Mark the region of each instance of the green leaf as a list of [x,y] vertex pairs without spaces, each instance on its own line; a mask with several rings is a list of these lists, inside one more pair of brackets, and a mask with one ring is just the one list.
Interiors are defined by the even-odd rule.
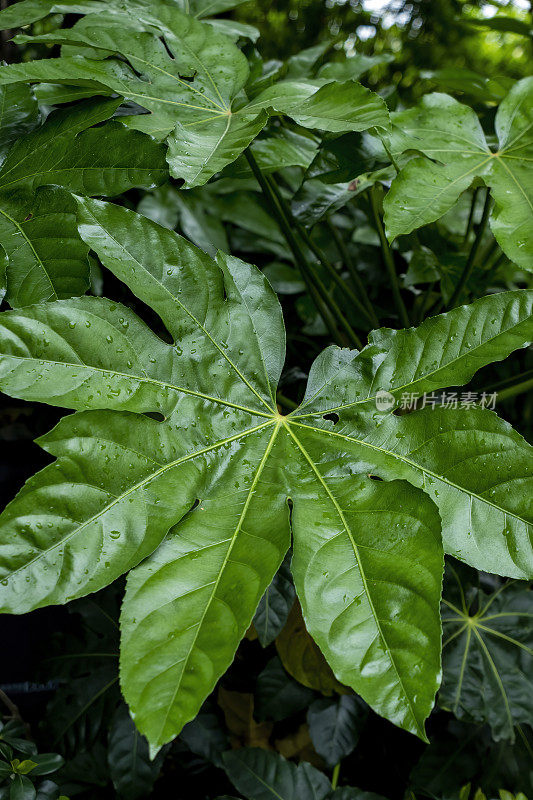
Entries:
[[349,695],[343,695],[336,698],[329,699],[325,698],[317,700],[309,707],[307,714],[310,735],[316,750],[324,759],[327,765],[332,768],[353,751],[357,744],[361,732],[368,716],[368,707],[361,702],[359,698]]
[[[11,29],[25,26],[42,19],[51,14],[100,14],[111,10],[118,16],[130,17],[134,14],[142,14],[149,17],[149,12],[143,0],[108,0],[104,3],[97,0],[87,0],[83,2],[76,0],[63,0],[59,2],[55,0],[24,0],[0,11],[0,29]],[[177,0],[176,4],[180,10],[192,14],[196,17],[200,18],[224,12],[236,7],[248,0],[189,0]]]
[[150,761],[148,742],[138,733],[125,705],[121,705],[113,716],[109,733],[109,740],[107,757],[109,766],[110,776],[118,796],[135,800],[140,800],[150,794],[161,767],[161,758]]
[[4,298],[7,290],[7,274],[8,258],[4,248],[0,246],[0,306]]
[[239,791],[249,800],[310,800],[325,800],[331,791],[331,785],[327,777],[309,764],[304,762],[297,766],[276,753],[255,748],[244,748],[236,751],[230,751],[224,754],[224,767],[230,779]]
[[254,714],[259,721],[270,719],[276,721],[282,720],[307,707],[313,700],[315,696],[314,692],[291,678],[287,673],[278,657],[273,657],[258,677],[256,691],[254,696],[255,704]]
[[18,139],[9,151],[0,168],[0,239],[8,257],[7,272],[7,301],[14,307],[83,294],[88,287],[89,275],[88,249],[78,237],[75,216],[75,205],[67,194],[48,189],[35,198],[33,192],[45,184],[58,184],[83,194],[115,195],[135,186],[151,187],[162,181],[166,173],[163,148],[148,138],[113,121],[95,129],[89,126],[106,121],[119,104],[117,100],[97,100],[52,113],[41,127]]
[[34,800],[36,796],[36,791],[34,786],[30,779],[26,776],[16,774],[10,786],[10,800]]
[[272,643],[284,626],[291,608],[294,602],[295,593],[291,578],[290,567],[290,557],[287,556],[274,577],[272,582],[263,596],[257,608],[254,618],[254,626],[261,644],[264,648]]
[[[439,509],[447,550],[482,568],[521,576],[533,573],[525,477],[531,469],[530,449],[510,427],[487,409],[427,409],[400,416],[391,413],[404,391],[424,393],[470,377],[479,368],[531,342],[531,293],[523,291],[494,295],[425,322],[419,329],[376,332],[360,353],[328,347],[313,364],[303,404],[286,418],[276,410],[276,388],[284,361],[284,325],[276,296],[258,269],[220,253],[215,261],[183,238],[126,209],[91,199],[77,198],[80,235],[107,268],[159,317],[169,336],[158,338],[129,308],[94,296],[46,303],[0,314],[0,387],[10,395],[77,409],[40,441],[58,460],[33,477],[0,517],[2,609],[14,613],[94,592],[131,568],[122,610],[121,684],[135,723],[155,752],[192,719],[230,662],[290,544],[288,497],[292,499],[293,572],[307,627],[330,664],[328,691],[344,691],[339,681],[354,688],[377,712],[421,737],[440,677],[440,591],[443,561]],[[291,620],[276,642],[294,645],[295,629],[307,636],[302,619]],[[379,401],[378,391],[390,392],[388,410]]]
[[487,28],[491,30],[502,32],[508,32],[532,38],[531,26],[526,22],[516,18],[507,16],[497,16],[489,19],[477,18],[468,18],[461,21],[465,24],[477,27]]
[[491,226],[496,239],[508,257],[524,269],[531,269],[533,251],[529,234],[533,223],[531,155],[533,151],[532,122],[533,77],[518,81],[498,109],[495,126],[498,137],[498,150],[491,151],[474,111],[445,94],[425,95],[419,107],[394,114],[391,146],[394,156],[406,151],[417,151],[423,154],[408,161],[392,184],[384,202],[387,235],[391,240],[438,219],[451,208],[476,177],[480,177],[490,187],[495,203]]
[[50,14],[59,13],[78,13],[83,14],[92,12],[97,13],[103,11],[108,7],[108,3],[100,2],[96,0],[87,0],[83,3],[76,0],[64,0],[60,2],[53,0],[24,0],[4,9],[0,13],[0,29],[11,29],[25,26],[44,18]]
[[[362,469],[378,465],[380,477],[403,477],[424,488],[436,502],[442,519],[445,550],[476,567],[512,577],[529,577],[533,570],[533,551],[530,544],[531,516],[524,494],[530,468],[531,447],[499,417],[479,407],[456,408],[428,407],[400,418],[391,413],[401,395],[418,396],[470,379],[475,370],[532,340],[531,293],[518,291],[489,296],[467,306],[425,321],[419,328],[392,332],[383,329],[372,334],[367,348],[357,354],[328,347],[312,367],[305,399],[293,418],[309,435],[319,427],[342,448],[351,445]],[[341,421],[333,428],[327,419],[310,424],[306,416],[337,414]],[[375,414],[378,391],[387,392],[388,412]]]
[[213,121],[207,121],[198,126],[188,128],[178,122],[173,134],[169,139],[168,162],[172,176],[184,179],[186,188],[202,185],[217,172],[221,171],[226,165],[234,161],[237,157],[255,138],[265,125],[268,118],[266,112],[261,112],[256,117],[228,114]]
[[[304,135],[300,132],[294,131],[286,127],[267,129],[265,135],[256,137],[253,144],[253,154],[262,172],[268,173],[294,166],[308,168],[317,152],[318,144],[316,137],[308,132]],[[227,166],[224,172],[224,176],[233,177],[251,177],[252,173],[249,165],[245,157],[241,156],[232,164]]]
[[531,678],[533,662],[533,594],[530,589],[513,582],[504,584],[490,595],[482,591],[470,590],[462,584],[458,575],[453,571],[458,588],[459,607],[450,598],[450,593],[444,595],[443,620],[444,633],[443,652],[443,682],[439,702],[458,717],[490,724],[494,740],[507,739],[514,741],[516,725],[531,721],[533,695]]
[[[117,13],[116,9],[80,20],[72,29],[60,29],[44,36],[30,37],[31,41],[54,42],[66,45],[73,44],[101,51],[101,55],[120,54],[132,67],[120,66],[116,60],[98,60],[68,56],[53,60],[34,61],[32,68],[9,70],[3,74],[9,83],[12,78],[69,83],[89,80],[102,85],[139,104],[149,112],[148,119],[141,116],[129,118],[132,125],[163,138],[174,130],[178,118],[184,124],[227,117],[232,102],[247,81],[249,71],[246,58],[229,38],[164,2],[153,2],[148,10],[140,10],[134,15]],[[141,72],[149,81],[140,79],[133,70]],[[159,38],[162,34],[165,38],[168,53]],[[17,41],[26,41],[29,37],[18,37]]]
[[4,157],[12,143],[18,138],[30,130],[36,125],[38,117],[38,105],[30,87],[23,84],[18,85],[0,87],[0,160]]
[[68,193],[57,187],[42,187],[35,196],[30,192],[22,192],[10,197],[0,197],[0,239],[6,252],[6,280],[7,300],[12,307],[26,306],[36,302],[46,301],[83,294],[89,286],[89,271],[88,248],[79,237],[76,221],[76,205]]
[[440,670],[439,653],[435,643],[440,635],[440,622],[434,611],[439,600],[443,564],[438,513],[435,507],[423,493],[404,482],[375,482],[366,477],[343,474],[341,459],[330,452],[324,457],[322,447],[310,431],[295,425],[290,433],[299,452],[300,470],[298,484],[293,493],[293,522],[294,552],[292,569],[307,628],[316,641],[341,682],[352,687],[380,713],[406,729],[425,739],[423,721],[432,707]]
[[54,753],[45,753],[32,756],[31,760],[36,765],[31,769],[32,775],[47,775],[56,771],[64,764],[64,760],[61,755]]
[[266,89],[245,108],[248,114],[255,110],[272,108],[275,112],[286,114],[302,126],[335,132],[368,130],[371,126],[386,129],[390,126],[387,108],[383,100],[377,95],[354,81],[334,82],[323,80],[312,81],[301,80],[297,81],[282,81]]
[[[24,81],[92,85],[96,92],[105,87],[144,108],[148,113],[121,118],[126,124],[160,139],[169,136],[169,163],[172,175],[185,180],[187,187],[201,185],[239,156],[265,126],[269,112],[287,114],[304,126],[331,131],[363,130],[375,126],[388,130],[389,118],[385,103],[380,97],[351,80],[339,83],[326,79],[285,81],[270,87],[247,104],[242,91],[251,72],[244,55],[229,38],[210,25],[203,24],[166,2],[151,3],[149,9],[133,4],[130,13],[112,4],[107,12],[85,17],[72,27],[33,37],[18,36],[16,42],[51,43],[64,45],[64,54],[60,58],[35,61],[31,64],[0,67],[0,85]],[[93,58],[78,54],[79,49]],[[75,45],[74,55],[67,55]]]
[[151,188],[161,183],[165,176],[164,148],[143,135],[128,129],[117,121],[109,121],[102,127],[89,127],[107,120],[119,104],[115,99],[90,101],[51,114],[42,127],[19,139],[10,150],[0,169],[0,193],[6,194],[22,187],[33,190],[44,184],[55,183],[82,195],[117,195],[134,186]]
[[357,80],[364,74],[374,67],[383,64],[394,62],[394,55],[387,53],[383,53],[370,56],[358,53],[342,61],[333,61],[323,65],[318,72],[318,77],[338,80],[340,81],[350,79]]
[[[179,535],[170,536],[151,558],[129,575],[122,616],[122,686],[136,719],[155,747],[171,739],[198,712],[199,700],[211,692],[218,678],[230,665],[239,642],[250,625],[255,609],[289,545],[287,510],[282,491],[275,489],[281,456],[273,449],[277,430],[262,429],[241,443],[241,461],[231,467],[225,481],[214,481],[216,472],[223,467],[223,455],[219,464],[213,463],[197,507],[180,525]],[[240,491],[233,497],[228,495],[229,486]],[[151,657],[155,648],[158,654],[157,665]],[[174,588],[169,598],[169,582]]]

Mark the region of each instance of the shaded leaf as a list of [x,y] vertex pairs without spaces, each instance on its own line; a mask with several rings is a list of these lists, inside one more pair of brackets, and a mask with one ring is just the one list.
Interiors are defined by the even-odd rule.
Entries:
[[184,727],[179,738],[184,741],[191,751],[203,757],[218,766],[222,766],[222,753],[229,748],[229,739],[221,721],[215,711],[214,705],[207,701],[195,718]]
[[316,700],[308,709],[307,716],[310,733],[315,749],[324,759],[327,765],[332,768],[353,751],[357,743],[368,714],[368,707],[356,697],[349,695],[344,695],[337,698]]
[[121,704],[113,716],[109,733],[108,756],[109,770],[113,784],[118,796],[135,800],[146,797],[151,791],[160,770],[162,759],[158,756],[154,761],[150,761],[148,742],[137,730],[126,706]]
[[314,640],[309,634],[304,621],[299,603],[297,601],[293,606],[285,626],[276,640],[276,647],[283,666],[292,677],[305,687],[319,691],[325,695],[330,695],[335,691],[344,691],[345,689],[338,681]]
[[38,116],[38,107],[37,102],[30,87],[21,83],[20,85],[6,86],[0,88],[0,160],[4,157],[9,148],[14,141],[32,129],[37,124]]
[[278,800],[325,800],[331,790],[331,785],[326,776],[305,762],[297,766],[276,754],[261,749],[243,749],[224,753],[224,766],[229,778],[240,792],[249,800],[269,800],[274,797]]
[[[530,721],[533,713],[533,694],[531,678],[533,662],[533,594],[529,588],[511,582],[490,595],[482,591],[468,592],[466,586],[460,586],[461,606],[457,607],[445,594],[443,612],[444,639],[443,660],[443,682],[439,702],[458,717],[490,724],[495,741],[502,738],[514,741],[516,725]],[[455,572],[451,582],[460,580]]]
[[290,567],[290,557],[288,554],[262,598],[254,616],[254,626],[261,644],[264,648],[273,641],[285,625],[289,613],[294,601],[295,593],[291,578]]
[[279,721],[307,707],[312,701],[315,696],[313,691],[294,680],[288,675],[278,657],[273,657],[258,676],[255,697],[256,716],[258,720],[268,719]]
[[272,731],[272,724],[267,722],[256,722],[254,718],[254,698],[253,694],[227,690],[221,685],[218,690],[218,704],[223,710],[227,728],[230,733],[233,747],[269,747],[269,738]]
[[88,248],[79,238],[75,219],[76,205],[66,193],[47,189],[34,197],[34,191],[45,184],[59,184],[70,190],[85,194],[116,195],[134,186],[151,187],[162,181],[166,173],[163,149],[150,139],[112,120],[97,128],[89,126],[106,121],[119,104],[116,100],[97,100],[51,114],[43,125],[15,142],[0,167],[0,240],[8,256],[7,273],[7,301],[14,307],[83,294],[88,287],[89,275]]

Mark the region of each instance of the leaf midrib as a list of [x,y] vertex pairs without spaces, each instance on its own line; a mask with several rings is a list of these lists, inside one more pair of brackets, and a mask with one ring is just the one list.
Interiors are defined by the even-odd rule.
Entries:
[[249,382],[229,356],[200,321],[195,316],[181,301],[179,298],[172,294],[169,288],[147,269],[145,265],[138,260],[133,253],[128,250],[126,246],[115,238],[108,228],[104,227],[94,215],[88,206],[84,204],[84,209],[91,217],[94,221],[95,225],[103,230],[110,239],[116,244],[119,249],[127,253],[130,259],[136,263],[145,274],[159,286],[161,290],[171,298],[189,317],[200,330],[204,333],[207,338],[235,372],[252,393],[260,400],[270,413],[269,416],[276,413],[276,409],[269,406],[267,402]]
[[[415,385],[421,381],[428,380],[442,370],[450,368],[453,364],[462,359],[468,357],[479,349],[491,344],[501,336],[507,335],[518,327],[522,325],[529,319],[531,319],[531,314],[528,317],[520,320],[515,324],[503,330],[501,329],[493,336],[484,340],[474,347],[469,349],[467,353],[460,354],[443,365],[442,361],[437,368],[422,375],[401,386],[392,387],[388,387],[388,391],[392,393],[400,392],[409,388]],[[347,404],[322,410],[318,412],[309,412],[305,414],[298,414],[295,412],[291,419],[305,418],[319,414],[326,414],[334,411],[343,410],[359,405],[363,405],[375,399],[376,395],[369,395],[363,399]],[[337,371],[333,377],[322,385],[320,389],[307,401],[299,407],[302,408],[314,401],[326,387],[330,385],[337,378],[339,374],[347,366],[343,365],[342,369]],[[354,361],[358,358],[356,355]],[[360,355],[365,351],[361,351]]]
[[487,499],[470,490],[465,488],[419,464],[405,456],[378,446],[367,441],[342,434],[322,428],[317,428],[313,426],[293,421],[292,424],[309,430],[316,434],[325,434],[338,437],[349,442],[375,450],[393,458],[404,462],[418,471],[452,487],[453,488],[494,508],[498,511],[516,519],[520,522],[529,526],[531,522],[499,506]]
[[400,675],[399,670],[381,626],[366,579],[366,575],[361,562],[358,547],[354,539],[349,525],[340,506],[311,457],[291,429],[288,423],[287,430],[315,474],[319,482],[323,487],[338,516],[349,539],[356,559],[364,590],[374,621],[378,634],[395,672],[400,686],[408,705],[416,729],[425,741],[426,739],[425,733],[416,716],[411,698]]
[[12,359],[18,361],[22,361],[39,362],[39,364],[50,364],[55,366],[82,369],[86,369],[92,371],[127,379],[141,383],[150,383],[188,395],[198,397],[228,407],[249,413],[251,415],[266,417],[270,419],[273,415],[262,411],[256,410],[225,400],[199,392],[176,386],[170,383],[152,378],[146,375],[142,376],[117,371],[87,364],[83,362],[62,362],[24,356],[18,356],[0,353],[0,359]]
[[157,471],[151,473],[105,506],[89,519],[84,522],[56,543],[38,553],[35,557],[7,575],[6,580],[11,580],[14,576],[30,567],[34,563],[45,557],[57,548],[62,547],[82,530],[105,514],[111,508],[121,502],[131,494],[141,488],[147,483],[157,478],[168,470],[188,461],[192,460],[227,444],[252,434],[271,424],[272,420],[268,421],[245,431],[218,441],[212,445],[201,449],[161,466]]
[[185,657],[182,661],[183,665],[179,679],[176,683],[176,687],[167,707],[167,711],[163,719],[158,736],[158,743],[164,735],[164,730],[182,682],[188,663],[201,631],[204,620],[210,608],[239,534],[247,514],[255,489],[281,426],[281,421],[271,420],[259,426],[255,430],[274,424],[274,429],[247,493],[245,502],[222,564],[201,617],[197,625],[196,633]]
[[33,244],[19,223],[0,207],[0,212],[13,226],[17,228],[21,235],[32,252],[36,262],[42,269],[49,283],[53,295],[53,299],[59,299],[51,278],[43,262],[39,256]]

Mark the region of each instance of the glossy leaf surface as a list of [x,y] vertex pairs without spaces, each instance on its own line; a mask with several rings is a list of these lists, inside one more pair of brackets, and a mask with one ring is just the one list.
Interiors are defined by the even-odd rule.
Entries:
[[[0,241],[7,255],[7,301],[14,307],[83,294],[88,287],[89,277],[88,249],[78,236],[76,221],[76,206],[68,194],[49,190],[35,194],[35,190],[47,184],[56,184],[81,194],[94,195],[116,195],[134,186],[150,188],[162,182],[166,173],[163,148],[148,138],[115,121],[107,121],[118,105],[117,100],[95,100],[63,111],[53,112],[42,126],[17,139],[8,151],[0,167]],[[10,116],[2,117],[0,131],[7,141],[22,124],[13,110]],[[4,93],[22,93],[25,87],[4,87]],[[30,102],[29,121],[35,117]],[[28,115],[21,119],[28,125]],[[103,122],[103,127],[90,127]],[[6,97],[6,101],[18,98]]]
[[[335,81],[333,77],[314,80],[286,80],[267,88],[248,103],[243,91],[249,76],[249,66],[244,55],[220,28],[202,22],[161,0],[147,6],[135,3],[121,7],[112,3],[107,12],[87,15],[72,27],[33,37],[19,36],[17,42],[56,43],[65,46],[62,58],[35,61],[31,64],[0,67],[0,85],[29,81],[92,85],[96,94],[102,86],[141,106],[147,113],[122,118],[127,124],[160,139],[169,136],[168,158],[171,174],[184,180],[187,188],[204,184],[215,174],[234,161],[262,130],[271,114],[286,114],[303,126],[328,131],[365,130],[372,127],[389,128],[389,117],[385,103],[380,97],[352,80]],[[96,58],[68,55],[73,45]]]
[[[421,737],[440,678],[440,596],[443,564],[441,517],[446,548],[472,563],[522,576],[532,571],[524,477],[532,464],[526,443],[493,413],[482,409],[425,409],[401,417],[391,413],[404,390],[423,393],[470,377],[479,368],[531,342],[531,292],[496,294],[405,331],[378,330],[360,353],[328,347],[313,364],[303,405],[286,418],[278,413],[274,395],[284,360],[284,329],[278,300],[258,269],[221,253],[215,260],[174,233],[126,209],[93,200],[77,198],[80,235],[107,268],[158,315],[171,341],[158,337],[127,307],[96,297],[57,301],[3,313],[0,318],[0,387],[9,394],[75,409],[41,443],[58,460],[32,478],[1,516],[1,609],[17,612],[85,595],[130,569],[122,612],[121,684],[136,724],[155,752],[193,718],[232,658],[290,545],[288,497],[292,498],[293,573],[306,625],[333,670],[329,691],[353,687],[377,712]],[[388,410],[375,402],[378,390],[391,392]]]
[[531,269],[533,257],[531,234],[533,226],[533,173],[531,167],[533,149],[532,124],[533,76],[517,82],[499,107],[495,122],[498,145],[496,151],[489,148],[481,126],[473,110],[444,94],[431,94],[424,97],[419,106],[394,115],[391,144],[394,155],[410,150],[422,153],[406,163],[393,183],[384,203],[386,228],[389,238],[408,233],[439,218],[454,205],[460,194],[468,188],[477,175],[489,186],[495,201],[491,222],[493,232],[502,249],[511,260],[525,269]]

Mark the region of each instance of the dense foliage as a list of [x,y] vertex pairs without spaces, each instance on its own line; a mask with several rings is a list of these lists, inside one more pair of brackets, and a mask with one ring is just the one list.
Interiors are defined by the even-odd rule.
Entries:
[[[486,79],[474,73],[432,72],[437,91],[420,92],[387,80],[396,58],[394,51],[342,54],[325,40],[280,59],[264,60],[258,35],[234,0],[23,0],[0,10],[0,27],[17,32],[11,63],[0,65],[0,300],[0,388],[7,398],[3,438],[16,444],[39,433],[37,448],[16,478],[0,520],[0,607],[8,626],[40,626],[41,664],[29,675],[43,699],[32,709],[17,686],[1,689],[6,715],[0,735],[0,798],[146,797],[182,791],[183,776],[195,777],[198,798],[330,799],[533,797],[533,609],[532,460],[531,455],[533,299],[533,77]],[[526,22],[500,16],[502,29],[524,39]]]

